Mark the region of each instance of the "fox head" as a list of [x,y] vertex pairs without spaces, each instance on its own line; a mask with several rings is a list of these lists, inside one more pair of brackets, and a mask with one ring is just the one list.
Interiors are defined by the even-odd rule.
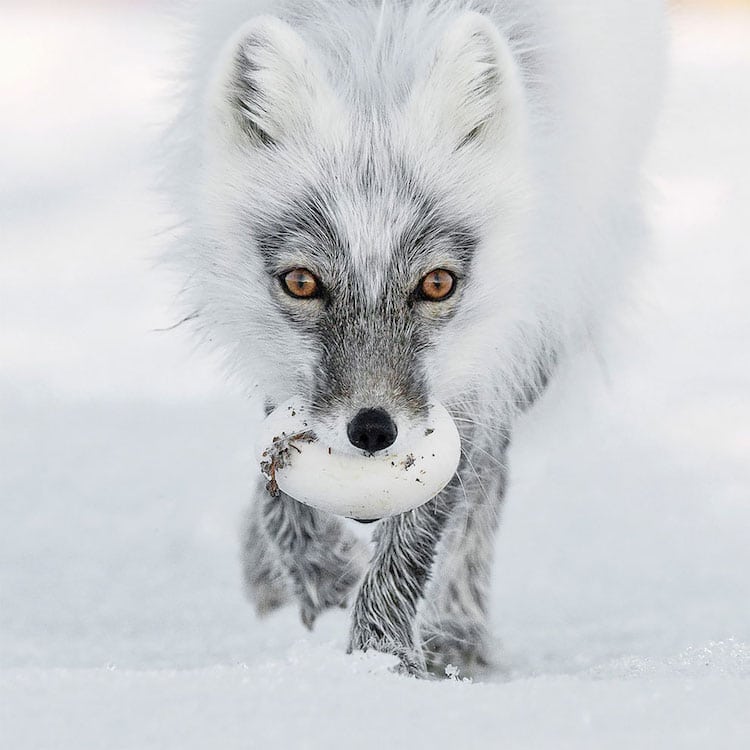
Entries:
[[418,426],[435,399],[449,406],[468,402],[486,390],[506,329],[514,324],[523,292],[523,270],[516,243],[521,223],[529,170],[525,153],[526,107],[520,72],[508,44],[490,20],[478,13],[465,12],[443,20],[434,42],[419,56],[403,87],[387,87],[377,80],[377,55],[399,54],[387,40],[373,41],[370,49],[350,54],[348,65],[370,65],[370,77],[358,75],[302,37],[303,33],[275,17],[258,17],[245,24],[225,46],[213,77],[206,114],[201,192],[203,267],[194,279],[202,325],[231,352],[233,365],[252,380],[272,405],[293,396],[304,398],[316,416],[315,430],[340,450],[385,448]]

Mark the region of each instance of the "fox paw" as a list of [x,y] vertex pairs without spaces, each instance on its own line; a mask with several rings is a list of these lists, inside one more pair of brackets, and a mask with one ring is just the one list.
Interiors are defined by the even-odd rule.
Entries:
[[397,657],[399,661],[397,671],[404,674],[421,677],[427,676],[425,660],[421,648],[414,642],[412,626],[408,618],[401,617],[399,612],[394,611],[394,618],[386,618],[375,612],[369,604],[368,595],[369,588],[366,582],[360,591],[354,608],[347,652],[373,650]]
[[398,661],[395,671],[401,674],[418,677],[427,677],[427,671],[424,657],[421,651],[417,648],[381,634],[369,633],[362,628],[351,631],[347,653],[372,650],[397,657]]
[[493,667],[494,661],[488,637],[485,628],[477,623],[450,621],[441,621],[421,628],[427,669],[436,676],[445,676],[449,667],[458,668],[460,674],[468,677]]

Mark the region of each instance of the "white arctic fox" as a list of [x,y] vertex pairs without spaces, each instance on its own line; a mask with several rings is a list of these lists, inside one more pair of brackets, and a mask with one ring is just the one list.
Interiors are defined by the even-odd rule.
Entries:
[[203,337],[222,348],[230,368],[263,396],[269,409],[293,396],[304,401],[314,415],[314,430],[336,449],[378,452],[421,419],[429,401],[445,403],[460,429],[464,455],[453,481],[427,505],[380,522],[371,560],[338,518],[266,492],[259,481],[245,549],[246,579],[261,613],[294,598],[308,627],[325,607],[342,605],[357,584],[349,647],[395,653],[405,669],[418,673],[452,663],[466,670],[489,662],[486,616],[493,533],[505,484],[505,453],[515,417],[541,393],[562,356],[595,332],[642,238],[639,198],[642,162],[661,89],[663,8],[656,0],[223,0],[196,6],[191,17],[191,58],[184,109],[175,128],[173,183],[185,226],[177,246],[189,316]]

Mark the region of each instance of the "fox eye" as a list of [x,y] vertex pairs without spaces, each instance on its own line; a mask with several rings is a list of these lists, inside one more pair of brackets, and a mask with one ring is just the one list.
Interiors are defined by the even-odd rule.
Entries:
[[296,268],[281,274],[280,279],[284,289],[291,297],[309,299],[319,297],[322,290],[322,286],[316,276],[311,272],[304,268]]
[[418,288],[419,295],[424,299],[431,301],[442,301],[450,297],[455,288],[456,282],[456,278],[451,272],[444,269],[435,269],[423,277]]

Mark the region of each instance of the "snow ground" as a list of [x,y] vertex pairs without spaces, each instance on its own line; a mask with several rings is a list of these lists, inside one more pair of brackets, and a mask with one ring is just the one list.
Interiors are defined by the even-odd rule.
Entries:
[[241,595],[238,561],[238,531],[253,468],[248,453],[257,412],[227,387],[180,332],[155,332],[174,320],[169,281],[152,267],[162,220],[149,194],[146,145],[164,112],[154,74],[170,51],[168,29],[144,4],[54,6],[4,3],[0,28],[0,245],[0,746],[11,748],[255,748],[282,747],[747,748],[750,744],[750,351],[748,337],[750,108],[750,14],[735,10],[709,15],[688,12],[675,18],[674,73],[659,139],[654,150],[656,253],[642,286],[640,311],[605,352],[605,372],[588,361],[577,364],[520,427],[512,455],[513,482],[497,547],[494,630],[502,648],[502,670],[483,681],[418,682],[391,674],[386,656],[344,656],[346,613],[329,613],[309,635],[289,609],[258,623]]

